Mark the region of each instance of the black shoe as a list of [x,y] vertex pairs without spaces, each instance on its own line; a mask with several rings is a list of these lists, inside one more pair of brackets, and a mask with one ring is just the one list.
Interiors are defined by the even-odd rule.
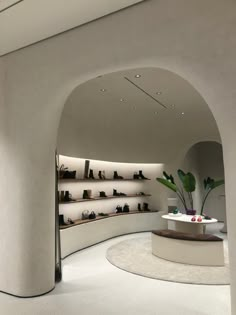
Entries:
[[123,208],[123,212],[129,212],[129,205],[126,203]]
[[133,179],[139,179],[139,176],[136,171],[133,176]]
[[99,171],[98,174],[99,179],[103,179],[102,175],[102,171]]
[[106,193],[103,191],[100,192],[100,197],[107,197]]
[[116,213],[122,213],[122,207],[118,205],[116,208]]
[[123,179],[123,177],[118,175],[118,172],[116,171],[114,171],[113,179]]
[[119,195],[122,196],[127,196],[127,194],[120,192]]
[[84,190],[83,193],[83,199],[90,199],[89,195],[87,190]]
[[62,201],[68,202],[75,201],[75,199],[73,199],[71,193],[70,195],[69,191],[65,191],[65,193],[64,200]]
[[91,169],[90,168],[89,175],[89,179],[95,179],[93,174],[93,170]]
[[140,179],[149,179],[147,178],[142,174],[142,170],[139,170],[139,174],[138,175]]
[[119,196],[119,194],[118,194],[116,189],[113,189],[113,196]]
[[141,208],[141,204],[139,202],[138,204],[138,211],[142,211]]
[[64,221],[64,215],[59,215],[59,224],[60,226],[67,225]]
[[150,211],[152,210],[148,208],[148,203],[143,203],[143,210],[146,211]]

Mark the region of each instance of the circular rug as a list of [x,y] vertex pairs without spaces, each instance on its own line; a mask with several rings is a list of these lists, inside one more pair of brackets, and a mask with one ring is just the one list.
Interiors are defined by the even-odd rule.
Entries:
[[184,283],[193,284],[218,285],[225,285],[229,284],[229,267],[227,246],[225,246],[225,267],[214,267],[190,265],[172,262],[162,259],[152,255],[151,246],[151,237],[144,237],[142,238],[136,238],[123,241],[112,246],[107,250],[107,254],[106,256],[109,262],[120,269],[142,276],[161,280]]

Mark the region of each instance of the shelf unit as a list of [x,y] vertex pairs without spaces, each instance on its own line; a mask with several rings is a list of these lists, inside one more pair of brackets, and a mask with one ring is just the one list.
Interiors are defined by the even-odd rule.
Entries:
[[85,224],[91,222],[92,222],[103,219],[107,219],[111,217],[121,216],[128,215],[136,214],[149,213],[155,213],[159,212],[159,210],[141,211],[137,210],[133,210],[129,212],[117,213],[108,213],[107,216],[103,216],[97,215],[98,216],[94,219],[89,219],[81,220],[83,219],[76,220],[75,219],[74,224],[61,225],[60,228],[61,230],[71,228],[78,225]]
[[134,194],[130,195],[126,195],[116,196],[111,195],[106,197],[95,197],[87,199],[78,199],[71,201],[60,201],[59,204],[69,204],[76,203],[87,202],[103,200],[113,199],[120,198],[124,198],[141,197],[149,197],[152,195],[148,194]]
[[61,178],[60,177],[59,182],[65,183],[66,182],[81,182],[85,181],[90,182],[102,181],[100,182],[113,181],[111,182],[116,181],[120,181],[118,182],[127,181],[142,181],[151,180],[149,179],[135,179],[131,178],[117,179],[108,178],[106,179],[96,179],[98,178],[92,179],[80,179],[74,178],[76,179],[68,178],[69,179],[65,178]]

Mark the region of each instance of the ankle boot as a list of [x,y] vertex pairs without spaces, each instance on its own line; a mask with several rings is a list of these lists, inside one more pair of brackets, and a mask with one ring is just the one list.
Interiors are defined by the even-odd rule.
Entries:
[[94,170],[90,169],[89,174],[89,179],[94,179],[93,171]]
[[74,201],[76,200],[72,199],[72,195],[68,192],[70,191],[65,191],[64,200],[66,202]]
[[142,170],[139,170],[139,178],[142,179],[149,179],[147,178],[142,174]]
[[64,215],[59,215],[59,225],[64,226],[62,225],[66,225],[66,223],[64,221]]
[[114,172],[113,178],[116,179],[123,179],[123,177],[118,175],[118,173],[119,172],[115,171]]
[[148,207],[148,203],[143,203],[143,210],[146,211],[151,211]]
[[100,192],[100,197],[107,197],[106,193],[103,191]]
[[84,190],[83,193],[83,199],[89,199],[88,191],[86,190]]
[[138,211],[141,211],[141,205],[142,204],[138,203]]
[[139,179],[139,175],[136,171],[133,176],[133,179]]
[[117,190],[115,189],[113,189],[113,196],[117,196],[118,194],[117,195]]
[[103,171],[99,171],[98,174],[99,179],[103,179],[102,172]]

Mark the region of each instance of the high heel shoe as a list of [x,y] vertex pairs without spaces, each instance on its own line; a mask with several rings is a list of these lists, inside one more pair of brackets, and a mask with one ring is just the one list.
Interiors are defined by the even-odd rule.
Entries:
[[103,191],[100,192],[100,197],[107,197],[106,193]]
[[142,170],[139,170],[139,174],[138,175],[140,179],[149,179],[147,178],[143,175]]
[[90,168],[89,175],[89,179],[95,179],[93,174],[93,170],[91,169]]
[[113,178],[116,179],[123,179],[123,177],[118,175],[118,173],[119,172],[115,171],[114,172]]

